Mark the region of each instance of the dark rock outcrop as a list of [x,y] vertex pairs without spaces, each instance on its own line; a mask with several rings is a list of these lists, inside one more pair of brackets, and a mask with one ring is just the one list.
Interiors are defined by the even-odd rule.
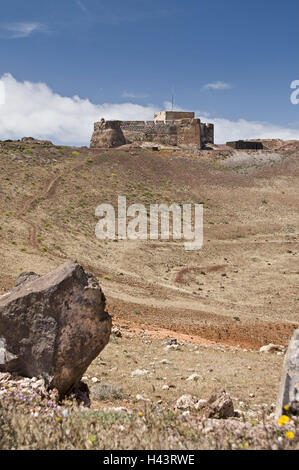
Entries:
[[60,266],[52,272],[40,277],[33,273],[24,273],[18,278],[16,287],[6,294],[0,297],[0,372],[15,372],[22,376],[43,378],[49,388],[56,388],[62,396],[78,384],[85,371],[92,361],[108,343],[111,330],[111,318],[105,310],[105,297],[96,278],[84,272],[83,268],[75,262],[70,262]]

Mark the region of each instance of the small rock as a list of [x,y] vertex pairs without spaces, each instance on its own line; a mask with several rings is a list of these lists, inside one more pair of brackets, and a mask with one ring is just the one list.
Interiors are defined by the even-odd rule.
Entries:
[[137,369],[131,373],[131,377],[142,376],[148,375],[149,373],[149,371],[147,370],[143,370]]
[[107,411],[116,412],[122,412],[130,414],[131,412],[131,411],[124,407],[112,407],[107,410]]
[[177,344],[171,344],[173,345],[168,345],[163,349],[166,351],[173,350],[177,350],[179,349],[179,345]]
[[121,337],[123,336],[121,330],[116,326],[115,325],[112,329],[112,334],[117,337],[119,338],[123,338]]
[[175,407],[175,408],[179,410],[188,410],[186,409],[194,408],[197,401],[196,397],[194,397],[191,395],[189,394],[188,394],[181,396],[177,401]]
[[195,373],[193,374],[186,379],[186,381],[197,381],[201,378],[199,374]]
[[176,386],[172,383],[167,383],[168,387],[171,388],[176,388]]
[[171,346],[172,345],[178,345],[178,343],[177,339],[173,338],[169,338],[167,341],[167,344]]
[[150,402],[150,400],[146,398],[139,394],[136,395],[136,400],[139,401],[143,401]]
[[94,383],[98,383],[99,381],[99,379],[95,377],[94,377],[90,380]]
[[205,414],[207,418],[225,419],[234,416],[234,408],[233,403],[231,397],[227,394],[225,390],[221,390],[213,393],[208,401],[208,405]]
[[280,352],[284,353],[285,351],[285,347],[280,345],[276,345],[271,343],[271,344],[261,347],[259,351],[263,353],[271,353]]
[[208,401],[206,400],[202,400],[204,399],[200,400],[196,403],[195,408],[195,409],[199,410],[207,406],[208,405]]

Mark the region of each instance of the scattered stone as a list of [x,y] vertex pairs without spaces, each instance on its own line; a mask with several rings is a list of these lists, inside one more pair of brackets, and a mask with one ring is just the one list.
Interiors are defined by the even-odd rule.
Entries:
[[168,385],[164,385],[162,388],[162,390],[169,390],[170,387]]
[[100,380],[96,377],[94,377],[91,379],[92,383],[98,383],[99,381]]
[[112,333],[115,337],[122,338],[123,335],[122,334],[121,330],[116,326],[115,325],[112,329]]
[[131,373],[131,377],[142,376],[148,375],[149,373],[149,371],[147,370],[143,370],[137,369]]
[[294,333],[290,341],[286,356],[285,357],[280,387],[276,407],[276,417],[278,420],[283,413],[285,406],[289,406],[289,411],[296,415],[299,415],[299,328]]
[[177,401],[175,407],[178,410],[186,410],[191,408],[195,408],[195,406],[198,400],[197,399],[197,398],[189,394],[188,394],[181,396]]
[[178,343],[177,339],[173,338],[169,338],[168,340],[167,338],[167,344],[170,346],[174,346],[178,345]]
[[285,347],[280,345],[270,344],[268,345],[264,345],[266,346],[261,347],[259,351],[263,353],[271,353],[280,352],[285,353]]
[[186,381],[196,381],[196,382],[201,378],[199,374],[195,373],[193,374],[186,379]]
[[128,408],[122,407],[110,407],[112,408],[104,409],[104,411],[113,412],[119,413],[120,412],[130,414],[132,413],[132,411],[127,409]]
[[90,364],[98,355],[108,342],[111,330],[111,318],[105,310],[105,297],[96,278],[84,272],[83,268],[75,262],[69,262],[60,266],[52,272],[41,277],[32,273],[27,273],[20,276],[17,281],[18,285],[5,295],[0,298],[0,372],[14,372],[21,376],[43,378],[48,388],[56,388],[62,396],[68,393],[80,379]]
[[200,400],[196,403],[195,408],[195,409],[199,410],[207,406],[208,405],[208,401],[206,400],[202,400],[204,399]]
[[146,398],[139,394],[136,395],[136,400],[138,401],[142,401],[149,402],[151,401],[147,398]]
[[225,390],[221,390],[213,393],[208,401],[208,405],[205,409],[205,416],[208,418],[225,419],[234,416],[234,408],[233,403],[231,397],[227,394]]
[[169,388],[176,388],[176,387],[173,383],[169,383],[167,384]]
[[171,344],[173,345],[168,345],[163,349],[166,351],[173,350],[177,350],[179,349],[179,345],[175,344]]
[[170,365],[171,363],[166,359],[164,359],[160,361],[162,363],[160,364],[166,365]]

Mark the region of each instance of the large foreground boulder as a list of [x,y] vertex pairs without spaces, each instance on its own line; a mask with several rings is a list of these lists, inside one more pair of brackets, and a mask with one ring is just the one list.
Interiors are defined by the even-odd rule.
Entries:
[[105,297],[96,278],[84,272],[83,268],[75,262],[70,262],[60,266],[52,272],[40,277],[34,273],[23,273],[17,280],[16,287],[6,294],[0,297],[0,372],[15,372],[22,376],[44,378],[49,388],[56,388],[63,395],[70,391],[79,381],[89,365],[108,343],[112,324],[111,318],[105,310]]
[[282,377],[276,407],[276,418],[279,419],[286,409],[284,407],[286,406],[290,412],[296,415],[299,415],[299,329],[297,329],[292,336],[284,362]]

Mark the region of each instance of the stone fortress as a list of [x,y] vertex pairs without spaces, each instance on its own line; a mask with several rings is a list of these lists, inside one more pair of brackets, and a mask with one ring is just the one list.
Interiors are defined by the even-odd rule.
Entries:
[[204,148],[209,144],[214,144],[214,125],[202,123],[200,119],[195,117],[195,112],[168,111],[164,111],[155,114],[153,121],[106,121],[103,119],[95,124],[90,146],[92,148],[106,148],[117,147],[136,142],[140,143],[145,142],[150,142],[167,146],[190,147]]

